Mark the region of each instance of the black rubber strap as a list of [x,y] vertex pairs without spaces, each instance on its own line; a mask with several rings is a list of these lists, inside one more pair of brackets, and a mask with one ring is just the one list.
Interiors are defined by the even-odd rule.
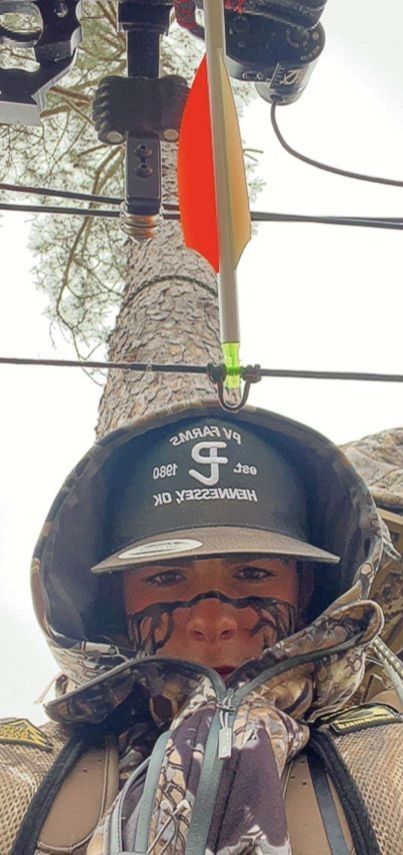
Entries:
[[347,846],[340,821],[327,776],[323,766],[318,757],[312,752],[308,750],[308,762],[311,778],[322,820],[332,855],[349,855],[349,850]]
[[81,756],[89,747],[90,743],[87,737],[78,737],[76,733],[68,741],[58,756],[55,762],[32,799],[9,855],[34,855],[37,850],[37,841],[57,793],[66,777],[73,768]]

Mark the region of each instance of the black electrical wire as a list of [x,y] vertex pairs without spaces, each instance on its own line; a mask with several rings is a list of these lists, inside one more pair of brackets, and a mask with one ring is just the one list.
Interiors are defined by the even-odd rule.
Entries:
[[[325,225],[336,225],[398,230],[403,230],[403,218],[384,218],[321,216],[251,211],[251,218],[253,222],[262,222],[313,223]],[[68,208],[63,206],[27,205],[21,205],[9,203],[0,203],[0,211],[66,215],[117,219],[121,216],[119,211],[85,208]],[[169,210],[163,210],[162,217],[167,220],[179,220],[180,214],[170,206]]]
[[[253,222],[288,222],[325,224],[399,230],[403,229],[403,218],[373,217],[343,217],[339,216],[307,215],[251,211],[251,218]],[[61,214],[77,216],[116,218],[120,217],[120,212],[100,209],[86,208],[70,208],[62,206],[45,206],[25,204],[21,205],[10,203],[0,203],[0,210],[15,212]],[[107,203],[121,205],[123,201],[116,197],[100,196],[51,188],[34,187],[27,185],[19,185],[0,183],[0,190],[28,193],[36,195],[75,199],[100,203]],[[179,206],[175,203],[168,203],[163,206],[162,218],[168,220],[176,220],[180,219]]]
[[403,227],[403,218],[386,218],[380,217],[376,218],[366,217],[347,217],[315,215],[285,214],[261,212],[252,212],[252,221],[263,222],[284,222],[313,223],[325,225],[331,225],[350,226],[374,228],[387,229],[394,229],[401,230]]
[[97,195],[86,193],[81,193],[74,191],[65,191],[60,189],[36,187],[28,185],[17,185],[0,182],[0,190],[16,192],[44,196],[49,196],[59,198],[66,198],[103,204],[120,205],[123,200],[116,197]]
[[403,375],[395,374],[359,372],[339,372],[313,371],[272,369],[261,369],[261,377],[291,378],[304,379],[335,380],[367,382],[382,382],[403,383]]
[[34,366],[82,368],[89,369],[126,370],[145,373],[147,372],[180,373],[206,374],[206,366],[175,364],[139,363],[75,360],[61,360],[7,357],[0,357],[0,364]]
[[[318,215],[308,215],[255,211],[251,211],[251,220],[254,222],[285,222],[312,223],[332,225],[357,226],[374,228],[403,229],[403,217],[350,217]],[[178,206],[168,202],[164,207],[163,217],[168,220],[173,219],[179,219]]]
[[[199,365],[119,362],[95,361],[63,360],[37,359],[10,357],[0,357],[0,364],[33,366],[62,367],[93,369],[124,370],[145,373],[177,373],[208,374],[208,367]],[[403,382],[403,375],[398,374],[350,372],[314,371],[279,369],[263,369],[256,367],[255,372],[257,377],[291,378],[304,379],[333,380],[375,382]]]
[[312,166],[325,171],[345,177],[353,179],[386,185],[399,187],[403,187],[403,181],[399,180],[391,179],[358,173],[352,171],[346,170],[323,163],[305,155],[290,146],[284,138],[278,126],[276,116],[276,102],[274,101],[271,107],[271,123],[276,136],[282,147],[292,156]]
[[33,205],[21,205],[9,203],[0,203],[0,210],[15,212],[40,213],[43,214],[68,215],[90,217],[119,218],[121,212],[117,211],[97,209],[93,208],[67,208],[63,206]]

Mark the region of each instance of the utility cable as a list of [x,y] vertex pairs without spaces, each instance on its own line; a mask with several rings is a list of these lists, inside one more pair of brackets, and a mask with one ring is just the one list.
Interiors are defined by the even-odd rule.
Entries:
[[[286,222],[309,223],[363,227],[403,230],[403,217],[348,217],[333,215],[307,215],[251,211],[251,218],[253,222]],[[76,216],[112,218],[120,218],[120,211],[89,208],[70,208],[62,206],[35,205],[27,204],[0,203],[0,210],[15,212],[61,214]],[[121,205],[123,201],[117,197],[101,196],[52,188],[47,188],[10,184],[0,182],[0,190],[61,198],[67,198],[106,204]],[[176,220],[180,219],[179,206],[175,203],[164,203],[162,215],[163,219],[170,220]]]
[[352,171],[346,170],[323,163],[305,155],[290,146],[283,136],[278,126],[276,116],[276,102],[274,101],[271,107],[271,123],[276,136],[282,147],[292,156],[312,166],[322,170],[348,178],[391,186],[403,187],[403,181],[399,180],[391,179],[358,173]]
[[363,227],[372,228],[401,230],[403,227],[403,218],[365,217],[353,217],[314,215],[288,214],[263,212],[251,212],[251,217],[252,221],[261,222],[314,223],[324,225],[333,225]]
[[90,217],[113,218],[120,218],[120,211],[106,210],[92,208],[69,208],[62,206],[34,205],[24,204],[0,203],[0,210],[12,212],[40,213],[43,214],[66,215]]
[[[307,215],[251,211],[251,218],[253,222],[304,223],[310,223],[328,225],[351,226],[395,230],[403,230],[403,218],[322,216],[323,215]],[[0,203],[0,211],[34,213],[119,219],[120,215],[119,211],[90,208],[68,208],[63,206],[23,205],[8,203]],[[162,218],[169,221],[177,221],[180,217],[179,211],[172,206],[162,211]]]
[[9,191],[44,196],[49,196],[59,198],[66,198],[91,202],[115,205],[120,205],[123,200],[116,197],[97,195],[86,193],[81,193],[74,191],[66,191],[61,189],[36,187],[28,185],[11,184],[0,182],[0,190]]
[[[208,373],[208,367],[200,365],[145,363],[137,363],[108,361],[60,360],[8,357],[0,357],[0,364],[34,366],[63,367],[93,369],[124,370],[145,373],[178,373],[203,374]],[[327,371],[312,371],[280,369],[263,369],[256,365],[253,370],[256,375],[263,377],[353,381],[403,383],[403,375],[398,374]],[[249,366],[241,370],[241,376],[247,376],[251,370]]]

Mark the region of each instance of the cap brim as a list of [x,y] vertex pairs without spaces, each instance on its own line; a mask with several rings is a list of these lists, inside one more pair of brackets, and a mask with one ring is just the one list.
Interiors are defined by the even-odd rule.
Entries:
[[227,526],[189,529],[166,532],[128,544],[91,568],[92,573],[113,572],[137,565],[142,565],[186,557],[202,557],[235,554],[254,554],[259,553],[276,556],[280,555],[308,561],[336,564],[341,560],[338,556],[307,543],[282,534],[258,529],[234,527]]

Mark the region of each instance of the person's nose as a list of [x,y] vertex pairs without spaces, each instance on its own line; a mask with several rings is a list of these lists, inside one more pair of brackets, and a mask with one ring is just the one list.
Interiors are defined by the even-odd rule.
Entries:
[[191,609],[191,614],[187,626],[187,631],[188,635],[192,640],[206,643],[215,644],[233,638],[237,631],[238,626],[235,611],[233,607],[214,599],[207,599],[200,602]]

